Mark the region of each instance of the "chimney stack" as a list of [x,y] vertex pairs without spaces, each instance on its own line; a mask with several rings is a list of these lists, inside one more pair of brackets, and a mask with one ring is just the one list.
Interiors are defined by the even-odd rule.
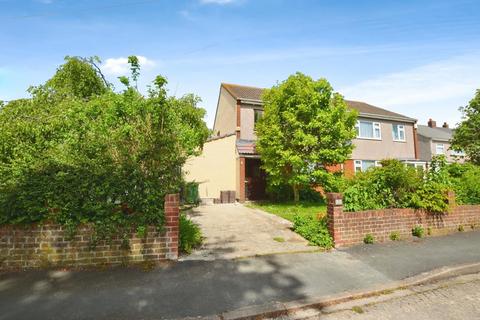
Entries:
[[449,128],[449,126],[447,122],[443,122],[445,123],[441,126],[444,128]]
[[430,118],[428,122],[428,127],[432,128],[436,128],[436,121],[434,121]]

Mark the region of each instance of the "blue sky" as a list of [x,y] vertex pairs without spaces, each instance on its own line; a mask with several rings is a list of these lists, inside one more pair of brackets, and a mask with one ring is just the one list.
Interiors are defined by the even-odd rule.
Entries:
[[269,87],[299,70],[315,78],[325,77],[348,99],[360,100],[414,117],[424,124],[431,117],[440,122],[457,123],[460,119],[459,106],[464,105],[473,97],[476,88],[480,88],[480,2],[473,0],[442,1],[402,0],[394,1],[254,0],[196,0],[180,1],[158,0],[0,0],[0,99],[9,100],[27,96],[27,86],[41,83],[50,77],[66,55],[99,56],[104,60],[103,71],[112,82],[127,71],[125,64],[127,56],[134,54],[142,57],[143,69],[141,85],[145,87],[158,73],[169,79],[170,94],[180,95],[191,91],[200,96],[207,111],[207,123],[212,126],[220,82]]

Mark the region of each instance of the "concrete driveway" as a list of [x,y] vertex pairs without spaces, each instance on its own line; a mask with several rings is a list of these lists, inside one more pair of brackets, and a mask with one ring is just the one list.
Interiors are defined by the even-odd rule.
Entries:
[[194,251],[191,255],[182,257],[181,260],[201,260],[230,259],[278,253],[309,252],[319,250],[314,246],[309,246],[307,241],[297,234],[290,230],[292,225],[289,221],[257,209],[252,209],[240,204],[219,204],[217,205],[205,205],[192,209],[189,215],[193,221],[199,225],[205,238],[202,247]]

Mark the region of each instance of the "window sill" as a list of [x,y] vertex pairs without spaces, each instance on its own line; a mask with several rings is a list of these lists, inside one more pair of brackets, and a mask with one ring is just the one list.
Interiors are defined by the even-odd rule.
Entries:
[[356,137],[356,139],[361,140],[369,140],[378,141],[382,141],[382,139],[380,138],[376,138],[360,137]]
[[404,140],[397,140],[393,139],[394,142],[406,143],[408,141]]

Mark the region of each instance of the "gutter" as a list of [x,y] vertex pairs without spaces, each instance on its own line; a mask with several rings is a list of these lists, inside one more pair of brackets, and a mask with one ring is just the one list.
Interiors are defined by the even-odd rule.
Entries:
[[263,102],[262,100],[250,99],[245,99],[239,98],[238,100],[243,104],[257,105],[262,106],[263,106]]
[[385,115],[381,115],[368,113],[359,112],[359,117],[363,117],[376,119],[383,120],[389,120],[406,122],[415,123],[417,122],[417,119],[410,118],[406,117],[401,117]]

